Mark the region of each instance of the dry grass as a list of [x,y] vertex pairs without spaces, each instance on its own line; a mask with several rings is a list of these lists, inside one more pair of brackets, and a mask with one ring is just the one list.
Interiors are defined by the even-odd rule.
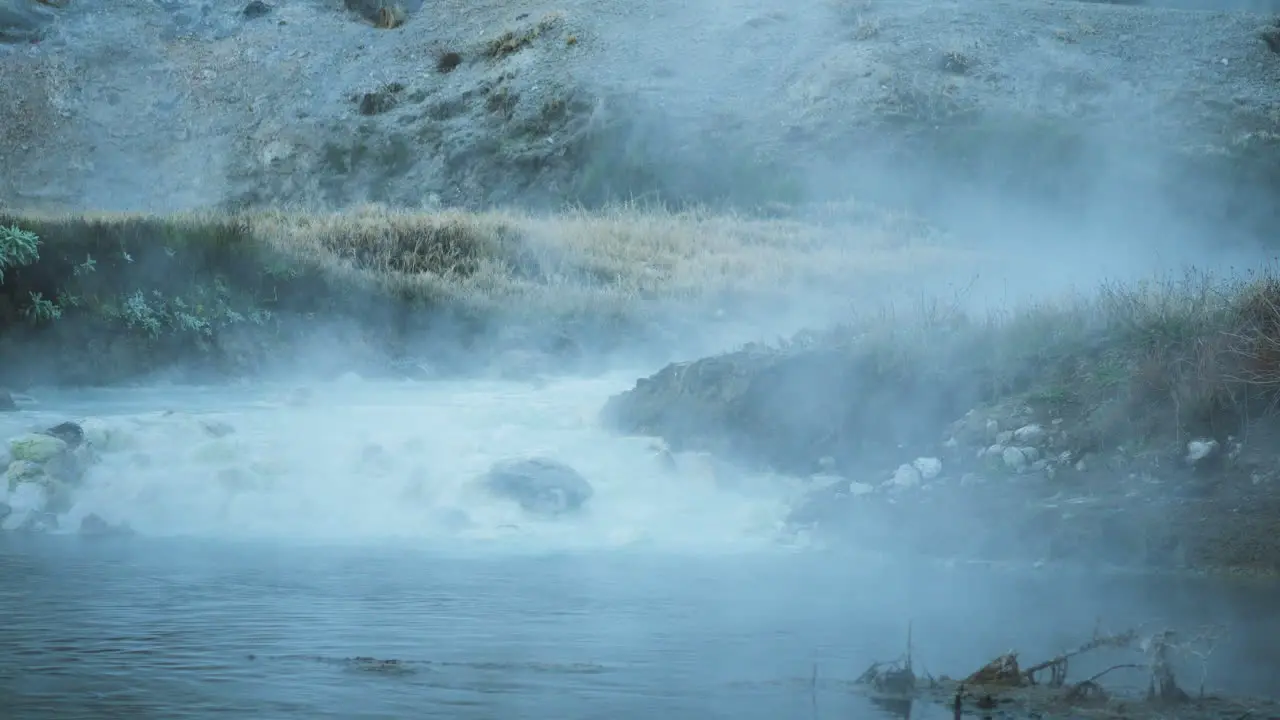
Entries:
[[322,214],[268,211],[232,215],[198,214],[163,217],[120,215],[35,215],[4,218],[4,222],[31,229],[43,237],[42,260],[55,279],[69,273],[74,264],[93,256],[102,269],[125,248],[140,257],[164,247],[182,257],[199,256],[200,267],[238,277],[270,265],[273,278],[286,271],[322,279],[335,293],[346,287],[368,294],[489,311],[500,309],[546,316],[578,316],[596,311],[613,315],[646,313],[647,301],[663,302],[750,296],[767,297],[822,288],[848,288],[860,278],[907,277],[930,266],[941,267],[962,255],[933,243],[925,226],[904,224],[897,215],[865,214],[845,224],[759,219],[697,211],[671,212],[628,206],[544,216],[499,211],[480,213],[453,211],[426,213],[367,205],[349,212]]
[[980,395],[991,403],[1013,399],[1072,423],[1104,445],[1119,438],[1138,441],[1192,435],[1224,436],[1239,432],[1250,422],[1280,410],[1280,277],[1267,270],[1228,278],[1190,270],[1184,277],[1130,285],[1109,284],[1092,291],[975,318],[960,306],[933,302],[904,315],[889,309],[828,333],[802,335],[793,342],[795,347],[825,347],[838,342],[856,355],[875,357],[887,383],[910,376],[912,382],[931,377],[938,385],[980,383]]
[[376,285],[388,293],[444,299],[476,307],[524,307],[538,313],[578,315],[595,308],[612,313],[644,312],[645,301],[695,300],[739,296],[762,296],[847,285],[857,277],[900,273],[906,276],[930,264],[941,265],[949,257],[941,247],[915,244],[897,234],[890,215],[857,227],[825,228],[794,221],[764,220],[692,211],[675,213],[620,206],[601,212],[576,211],[553,216],[532,216],[512,212],[419,214],[371,206],[344,214],[304,215],[276,212],[245,216],[252,233],[278,251],[353,282]]
[[544,15],[537,21],[515,30],[507,30],[488,42],[483,49],[483,55],[493,60],[498,60],[519,52],[562,23],[563,19],[563,14],[559,12],[551,12]]

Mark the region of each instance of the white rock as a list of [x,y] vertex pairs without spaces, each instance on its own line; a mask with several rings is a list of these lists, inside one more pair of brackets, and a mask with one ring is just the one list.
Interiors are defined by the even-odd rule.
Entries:
[[1013,447],[1008,447],[1003,450],[1002,455],[1003,462],[1007,468],[1019,472],[1026,468],[1029,463],[1028,459],[1021,448]]
[[959,444],[957,439],[954,437],[949,437],[943,444],[944,447],[948,449],[953,449],[957,448]]
[[1009,445],[1013,440],[1015,434],[1011,431],[1004,431],[996,434],[996,444],[1004,446],[1005,445]]
[[988,438],[995,438],[1000,432],[998,420],[993,419],[988,419],[986,423],[986,432]]
[[1201,461],[1209,457],[1216,452],[1219,446],[1218,442],[1215,440],[1196,439],[1188,442],[1186,460],[1190,465]]
[[834,473],[836,467],[836,463],[833,457],[829,456],[823,456],[818,462],[820,468],[827,473]]
[[1014,431],[1014,439],[1020,443],[1026,445],[1039,445],[1046,439],[1047,433],[1041,425],[1037,424],[1028,424]]
[[979,452],[979,458],[990,456],[999,456],[1004,452],[1005,448],[1002,444],[993,444],[984,449]]
[[1035,463],[1041,459],[1041,454],[1038,448],[1027,446],[1021,446],[1019,448],[1029,463]]
[[920,457],[915,460],[912,465],[918,472],[922,480],[928,481],[932,480],[940,475],[942,470],[942,462],[939,458],[925,457]]
[[874,488],[871,484],[856,481],[852,481],[849,485],[848,492],[853,496],[862,496],[874,492]]
[[890,481],[891,484],[900,487],[912,487],[918,485],[921,481],[921,474],[913,465],[903,464],[898,467]]

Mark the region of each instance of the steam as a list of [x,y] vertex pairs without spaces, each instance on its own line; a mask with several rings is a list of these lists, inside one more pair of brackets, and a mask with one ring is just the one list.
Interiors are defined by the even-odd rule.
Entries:
[[[63,521],[72,529],[89,513],[146,535],[343,542],[397,541],[464,546],[480,544],[498,551],[589,549],[638,547],[698,553],[768,546],[782,538],[788,488],[784,479],[734,472],[706,457],[686,454],[669,461],[651,439],[613,437],[597,429],[593,413],[618,383],[617,376],[593,380],[561,380],[535,390],[525,383],[478,381],[421,385],[373,383],[353,378],[308,390],[280,387],[264,394],[261,387],[228,395],[224,389],[184,394],[188,411],[137,412],[108,399],[88,405],[96,413],[83,420],[86,437],[100,454]],[[592,483],[596,494],[582,515],[546,520],[529,517],[511,502],[476,491],[472,481],[500,459],[528,456],[550,456],[572,465]],[[132,391],[159,400],[173,391]]]

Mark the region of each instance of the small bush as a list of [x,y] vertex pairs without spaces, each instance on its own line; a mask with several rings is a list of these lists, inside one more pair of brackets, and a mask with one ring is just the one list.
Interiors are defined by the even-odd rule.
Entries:
[[11,225],[7,227],[0,227],[0,285],[5,281],[4,273],[6,269],[29,265],[38,259],[39,238],[36,234],[22,229],[16,225]]

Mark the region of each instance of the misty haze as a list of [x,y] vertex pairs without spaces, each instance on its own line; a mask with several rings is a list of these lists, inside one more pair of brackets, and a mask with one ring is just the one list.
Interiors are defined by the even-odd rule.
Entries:
[[1065,718],[1236,720],[1280,717],[1280,217],[1280,3],[1273,0],[652,0],[0,0],[0,527],[0,718],[492,719]]

